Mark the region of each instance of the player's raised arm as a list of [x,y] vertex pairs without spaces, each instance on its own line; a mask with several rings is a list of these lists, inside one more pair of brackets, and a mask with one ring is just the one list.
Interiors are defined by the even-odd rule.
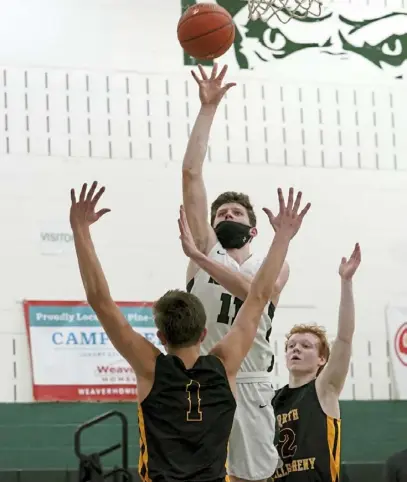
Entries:
[[349,368],[352,347],[352,343],[355,327],[355,312],[353,292],[352,279],[360,264],[361,260],[361,252],[359,244],[356,244],[352,254],[349,259],[342,258],[339,269],[339,273],[341,278],[341,295],[339,311],[338,329],[335,341],[332,346],[330,357],[327,363],[316,380],[316,387],[318,396],[323,398],[332,394],[339,397],[344,385]]
[[230,83],[223,85],[223,81],[227,71],[227,66],[224,66],[219,74],[216,63],[209,78],[201,65],[199,65],[200,77],[192,70],[192,75],[199,86],[199,94],[201,102],[201,108],[190,136],[183,162],[182,174],[183,186],[183,201],[189,225],[196,245],[201,252],[208,253],[216,241],[216,236],[208,220],[208,205],[206,191],[203,179],[203,164],[207,150],[210,131],[217,108],[225,93],[236,84]]
[[90,225],[96,222],[111,209],[102,209],[96,212],[96,206],[105,189],[101,188],[96,192],[98,183],[94,182],[88,191],[86,183],[83,185],[78,201],[74,189],[71,190],[71,200],[70,221],[73,232],[76,252],[80,271],[88,302],[94,311],[112,343],[118,351],[130,364],[138,377],[153,378],[155,367],[155,361],[160,352],[157,348],[142,336],[134,331],[111,297],[108,284],[97,256],[90,234]]
[[294,193],[291,187],[289,194],[288,201],[286,205],[280,188],[278,191],[281,223],[277,228],[274,238],[268,253],[262,265],[253,280],[247,297],[238,313],[230,331],[213,349],[212,353],[222,359],[229,376],[234,377],[238,371],[254,340],[259,324],[261,315],[270,298],[270,286],[274,285],[282,268],[288,249],[289,243],[300,227],[304,217],[310,208],[309,202],[300,213],[301,192],[298,193],[294,204]]

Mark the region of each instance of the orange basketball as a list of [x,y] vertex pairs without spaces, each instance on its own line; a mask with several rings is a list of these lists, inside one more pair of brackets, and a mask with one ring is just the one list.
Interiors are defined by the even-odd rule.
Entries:
[[205,60],[218,58],[224,54],[232,45],[235,37],[235,28],[232,17],[229,12],[219,5],[206,3],[200,3],[188,8],[179,20],[177,30],[178,39],[183,49],[191,56],[197,59]]

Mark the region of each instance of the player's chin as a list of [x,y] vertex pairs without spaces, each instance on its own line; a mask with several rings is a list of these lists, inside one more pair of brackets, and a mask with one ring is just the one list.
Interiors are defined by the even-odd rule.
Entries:
[[295,361],[289,361],[287,364],[287,368],[290,372],[295,373],[304,373],[308,371],[308,367],[303,363],[299,362],[301,361],[293,360]]

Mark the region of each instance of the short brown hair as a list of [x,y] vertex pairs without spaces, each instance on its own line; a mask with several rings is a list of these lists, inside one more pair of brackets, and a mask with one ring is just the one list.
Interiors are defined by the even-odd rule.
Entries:
[[[287,351],[288,342],[291,337],[295,334],[311,333],[319,339],[319,356],[323,357],[327,362],[329,358],[330,354],[330,348],[325,328],[316,324],[297,324],[299,325],[294,325],[288,334],[286,334],[286,341],[285,348]],[[320,367],[317,374],[319,374],[323,367]]]
[[195,295],[179,290],[169,290],[153,304],[153,312],[156,326],[163,334],[168,344],[173,347],[186,347],[196,345],[206,325],[206,315],[205,310],[201,302]]
[[213,225],[217,212],[220,207],[225,204],[234,203],[239,204],[246,209],[251,227],[255,227],[257,223],[256,216],[254,212],[253,206],[250,201],[249,196],[245,194],[232,191],[221,193],[214,201],[211,206],[211,225]]

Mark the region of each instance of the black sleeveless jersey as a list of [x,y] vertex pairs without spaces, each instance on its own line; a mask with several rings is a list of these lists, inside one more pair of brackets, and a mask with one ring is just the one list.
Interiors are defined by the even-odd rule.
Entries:
[[276,438],[275,443],[283,464],[282,468],[277,468],[271,479],[274,482],[338,482],[340,466],[340,440],[341,420],[330,417],[323,412],[318,399],[315,386],[315,379],[307,384],[297,388],[289,388],[288,385],[277,391],[272,403],[274,408],[276,419]]
[[236,408],[236,402],[230,388],[223,363],[215,355],[200,356],[192,368],[187,369],[181,359],[176,356],[160,354],[156,361],[155,380],[151,392],[139,406],[138,414],[140,435],[139,473],[143,482],[220,482],[227,480],[226,465],[228,442]]

